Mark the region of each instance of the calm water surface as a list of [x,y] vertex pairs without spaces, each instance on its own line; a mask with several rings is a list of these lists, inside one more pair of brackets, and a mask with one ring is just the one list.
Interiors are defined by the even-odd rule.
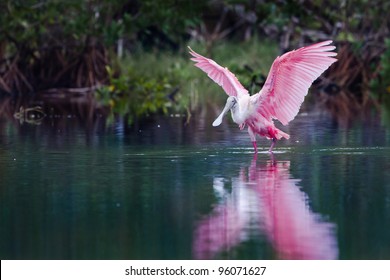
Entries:
[[347,128],[341,128],[325,115],[299,115],[285,131],[291,134],[291,140],[278,142],[273,158],[266,151],[270,143],[260,139],[261,152],[254,158],[247,133],[239,130],[229,119],[221,127],[213,128],[208,117],[193,117],[189,125],[184,125],[182,119],[175,117],[156,120],[130,128],[117,121],[111,126],[98,119],[90,124],[71,115],[45,118],[41,125],[20,124],[13,120],[0,119],[0,259],[390,259],[390,133],[375,117],[365,121],[358,121]]

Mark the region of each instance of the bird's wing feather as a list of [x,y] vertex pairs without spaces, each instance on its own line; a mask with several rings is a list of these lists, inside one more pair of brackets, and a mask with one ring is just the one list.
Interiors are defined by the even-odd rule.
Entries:
[[226,93],[230,96],[234,96],[238,97],[244,94],[248,94],[248,92],[241,84],[238,80],[233,73],[231,73],[228,69],[223,67],[219,65],[214,61],[200,55],[194,51],[189,47],[190,53],[193,57],[190,59],[195,62],[196,62],[195,66],[199,68],[203,71],[215,82],[223,88]]
[[310,86],[328,67],[338,59],[332,58],[338,54],[330,51],[335,50],[335,46],[329,45],[333,42],[329,40],[288,52],[281,56],[276,58],[272,65],[266,81],[261,91],[252,97],[257,107],[257,112],[268,119],[278,119],[284,126],[296,116],[303,101],[308,92]]

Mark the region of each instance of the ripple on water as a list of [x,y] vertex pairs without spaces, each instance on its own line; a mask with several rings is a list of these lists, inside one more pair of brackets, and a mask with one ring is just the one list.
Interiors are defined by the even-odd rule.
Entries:
[[384,155],[383,151],[390,151],[390,147],[380,147],[376,146],[374,147],[334,147],[328,148],[314,149],[313,152],[326,153],[340,155],[355,155],[374,154],[379,153]]

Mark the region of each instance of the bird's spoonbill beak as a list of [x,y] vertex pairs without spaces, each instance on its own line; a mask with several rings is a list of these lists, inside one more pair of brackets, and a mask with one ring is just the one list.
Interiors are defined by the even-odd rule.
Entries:
[[233,103],[228,101],[225,106],[223,110],[219,116],[217,118],[212,124],[214,127],[219,126],[222,122],[224,115],[232,108],[234,104]]

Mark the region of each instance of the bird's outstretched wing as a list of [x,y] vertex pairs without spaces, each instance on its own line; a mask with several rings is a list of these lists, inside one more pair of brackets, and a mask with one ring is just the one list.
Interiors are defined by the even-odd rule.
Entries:
[[229,71],[228,69],[223,67],[219,65],[214,61],[200,55],[194,51],[189,47],[190,53],[193,57],[190,59],[195,62],[196,62],[195,66],[199,68],[203,71],[215,82],[223,88],[226,93],[230,96],[234,96],[238,97],[244,94],[248,94],[248,92],[241,84],[237,79],[234,74]]
[[252,97],[257,107],[257,111],[267,119],[276,118],[284,125],[291,121],[296,116],[303,101],[308,92],[309,88],[315,80],[338,59],[332,58],[338,54],[330,51],[335,50],[335,46],[329,44],[333,42],[329,40],[288,52],[281,56],[276,58],[272,65],[266,81],[261,91]]

